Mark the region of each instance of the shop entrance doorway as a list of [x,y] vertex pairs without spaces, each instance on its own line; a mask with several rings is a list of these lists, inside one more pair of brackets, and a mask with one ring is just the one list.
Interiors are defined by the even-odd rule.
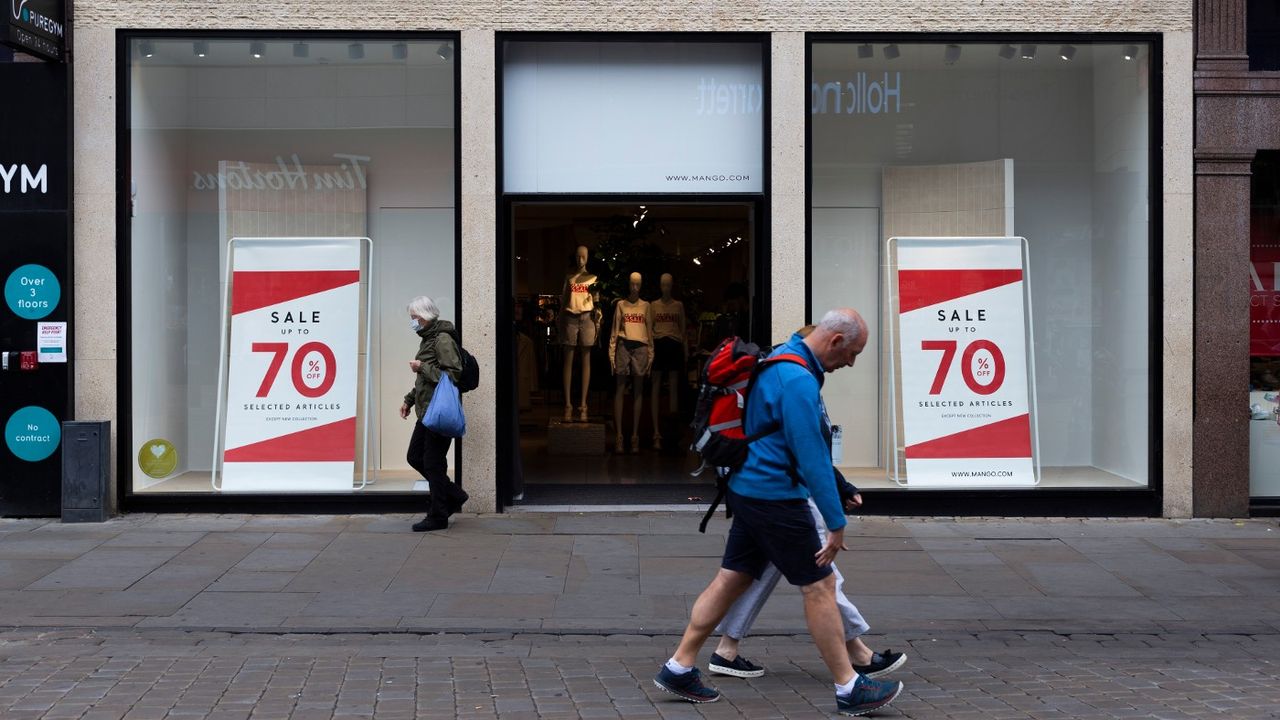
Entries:
[[715,483],[711,473],[691,477],[699,462],[689,448],[698,374],[707,356],[723,338],[735,335],[765,343],[759,229],[761,205],[755,200],[705,202],[626,200],[512,202],[507,202],[514,337],[509,397],[514,411],[509,496],[512,505],[639,504],[706,504]]

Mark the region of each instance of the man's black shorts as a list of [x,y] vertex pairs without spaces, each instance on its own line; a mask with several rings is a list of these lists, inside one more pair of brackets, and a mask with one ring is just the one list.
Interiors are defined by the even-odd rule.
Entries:
[[758,580],[768,563],[773,563],[791,585],[802,586],[820,581],[832,573],[830,566],[818,567],[815,556],[822,546],[807,500],[764,500],[741,496],[729,490],[726,501],[733,514],[733,521],[728,536],[722,562],[722,568],[749,574]]

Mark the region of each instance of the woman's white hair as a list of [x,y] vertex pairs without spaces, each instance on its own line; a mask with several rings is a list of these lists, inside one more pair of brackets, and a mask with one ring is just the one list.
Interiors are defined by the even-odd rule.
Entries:
[[833,309],[824,314],[817,326],[828,332],[841,334],[845,338],[844,342],[846,346],[857,339],[861,331],[859,324],[853,316],[839,309]]
[[427,296],[419,296],[412,299],[408,304],[407,308],[408,312],[429,321],[435,321],[439,316],[439,309],[431,298]]

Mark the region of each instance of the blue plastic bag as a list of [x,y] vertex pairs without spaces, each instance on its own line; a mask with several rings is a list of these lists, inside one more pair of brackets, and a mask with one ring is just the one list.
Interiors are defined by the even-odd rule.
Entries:
[[464,437],[466,430],[466,422],[459,392],[447,373],[442,372],[440,380],[425,411],[421,421],[424,427],[442,436],[454,438]]

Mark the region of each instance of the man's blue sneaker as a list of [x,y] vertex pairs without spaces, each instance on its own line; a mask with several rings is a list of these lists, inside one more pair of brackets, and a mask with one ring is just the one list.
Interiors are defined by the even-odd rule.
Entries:
[[859,674],[852,692],[848,695],[836,694],[838,714],[848,716],[861,716],[888,705],[902,692],[903,684],[899,681],[884,681],[874,680]]
[[696,667],[685,673],[681,674],[674,673],[664,665],[654,680],[655,685],[659,688],[690,702],[697,703],[708,703],[717,701],[720,697],[720,693],[716,690],[703,684],[700,672]]

